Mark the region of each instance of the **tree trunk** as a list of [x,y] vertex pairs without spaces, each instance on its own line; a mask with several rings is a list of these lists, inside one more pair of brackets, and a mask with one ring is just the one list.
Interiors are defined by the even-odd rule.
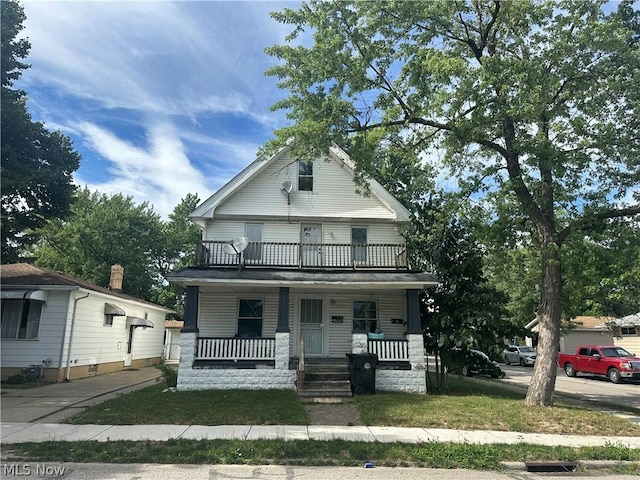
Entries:
[[542,268],[541,301],[537,311],[539,334],[538,340],[537,355],[530,384],[525,401],[525,405],[538,406],[552,406],[557,370],[557,357],[559,349],[560,333],[561,289],[561,271],[560,244],[548,235],[540,238]]

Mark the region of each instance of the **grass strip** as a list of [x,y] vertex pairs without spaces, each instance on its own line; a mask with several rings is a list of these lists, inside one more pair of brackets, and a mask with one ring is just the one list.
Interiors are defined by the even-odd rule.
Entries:
[[163,392],[166,388],[165,382],[125,394],[89,408],[66,420],[67,423],[78,424],[128,425],[169,424],[212,425],[273,425],[286,424],[307,425],[309,420],[303,405],[295,391],[287,390],[214,390],[171,392]]
[[[378,466],[401,467],[405,466],[436,468],[463,468],[479,470],[500,470],[501,462],[602,460],[640,462],[640,451],[619,445],[609,445],[602,447],[555,447],[525,444],[503,445],[485,445],[429,442],[417,444],[366,442],[356,442],[340,440],[321,441],[309,440],[305,441],[265,440],[248,441],[228,440],[193,440],[180,439],[163,442],[141,441],[125,441],[99,442],[95,441],[24,443],[3,446],[3,461],[94,462],[121,463],[198,464],[276,464],[318,466],[357,466],[367,462],[373,462]],[[635,472],[640,474],[640,467],[636,464],[630,467]]]

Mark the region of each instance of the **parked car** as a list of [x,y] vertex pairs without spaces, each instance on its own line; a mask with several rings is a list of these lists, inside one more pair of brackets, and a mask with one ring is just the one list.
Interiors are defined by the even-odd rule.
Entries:
[[466,376],[480,375],[495,378],[504,378],[505,374],[496,362],[491,361],[489,357],[484,352],[477,350],[469,350],[463,357],[461,365],[452,368],[450,371],[454,372],[459,372]]
[[519,364],[522,366],[534,366],[537,354],[531,347],[524,345],[516,346],[518,345],[509,345],[503,352],[504,360],[507,365],[515,364]]
[[581,345],[576,350],[575,354],[561,353],[558,356],[558,365],[565,370],[566,375],[570,377],[575,377],[578,372],[606,376],[614,383],[619,383],[624,379],[640,379],[640,358],[635,356],[627,351],[623,348],[617,346],[601,345]]

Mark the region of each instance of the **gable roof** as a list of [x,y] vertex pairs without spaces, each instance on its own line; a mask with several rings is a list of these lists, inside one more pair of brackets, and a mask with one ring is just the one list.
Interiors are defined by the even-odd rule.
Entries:
[[[568,321],[564,320],[562,322],[562,327],[570,327],[574,330],[606,330],[606,323],[614,319],[610,317],[582,316],[577,316]],[[539,319],[535,318],[525,326],[525,328],[531,330],[537,327]]]
[[[269,166],[280,159],[291,150],[291,146],[287,144],[270,157],[266,159],[259,157],[197,207],[190,215],[191,219],[204,218],[213,218],[217,207],[221,205],[237,191],[247,184]],[[410,212],[375,179],[370,178],[366,180],[372,196],[382,203],[394,213],[397,222],[403,223],[410,221]],[[345,151],[335,144],[329,148],[329,158],[341,164],[351,175],[355,177],[355,164]]]
[[174,312],[171,309],[134,297],[105,288],[86,281],[75,278],[46,268],[40,267],[25,263],[10,264],[0,265],[0,280],[2,288],[8,287],[12,289],[36,288],[45,290],[49,289],[68,290],[73,290],[78,288],[82,288],[116,297],[134,301],[157,307],[165,310],[168,312]]

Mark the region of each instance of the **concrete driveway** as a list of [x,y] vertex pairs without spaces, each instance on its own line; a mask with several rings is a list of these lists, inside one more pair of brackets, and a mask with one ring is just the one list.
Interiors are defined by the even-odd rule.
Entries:
[[154,366],[137,369],[133,369],[82,379],[30,388],[2,388],[0,400],[0,416],[2,422],[41,423],[55,423],[75,414],[85,408],[102,402],[117,395],[145,387],[154,384],[161,373]]

